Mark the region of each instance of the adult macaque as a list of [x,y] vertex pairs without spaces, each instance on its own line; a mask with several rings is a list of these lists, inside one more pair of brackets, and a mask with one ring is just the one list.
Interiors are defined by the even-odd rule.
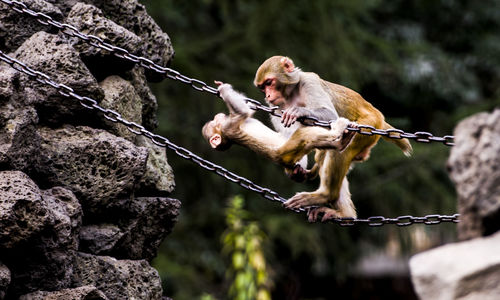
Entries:
[[[315,117],[321,120],[333,120],[342,117],[362,125],[370,125],[378,129],[390,129],[394,127],[385,122],[383,114],[354,91],[346,87],[323,80],[317,74],[303,71],[296,67],[291,59],[281,56],[275,56],[266,60],[258,69],[255,77],[254,84],[265,93],[265,99],[271,106],[279,106],[283,111],[281,119],[273,116],[271,120],[276,130],[288,137],[295,128],[303,128],[295,121],[301,117]],[[357,135],[343,152],[324,150],[316,152],[315,159],[316,163],[311,173],[316,173],[320,175],[320,186],[315,192],[299,192],[285,203],[285,207],[293,209],[311,206],[323,206],[310,210],[309,219],[314,222],[320,213],[323,213],[322,221],[332,218],[343,217],[357,217],[352,203],[346,176],[352,162],[360,162],[365,161],[369,158],[371,149],[378,141],[380,136]],[[413,148],[407,139],[386,139],[401,148],[405,155],[410,156]]]
[[247,147],[257,153],[266,157],[287,168],[293,169],[298,161],[314,149],[334,149],[340,152],[347,147],[355,134],[351,131],[346,130],[348,125],[355,127],[356,125],[344,118],[340,118],[333,122],[330,130],[318,127],[303,127],[294,132],[290,138],[286,138],[281,134],[271,129],[256,119],[252,118],[254,112],[246,103],[243,95],[233,90],[230,85],[216,81],[221,96],[230,111],[229,115],[221,113],[215,115],[214,119],[206,123],[202,129],[202,133],[212,148],[219,150],[226,150],[234,143]]

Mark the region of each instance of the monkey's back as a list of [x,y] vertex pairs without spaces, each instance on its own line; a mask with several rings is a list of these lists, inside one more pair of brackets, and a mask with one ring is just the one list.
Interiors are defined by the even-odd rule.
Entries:
[[363,98],[360,94],[353,90],[344,86],[323,80],[323,86],[327,87],[328,92],[330,95],[335,108],[340,117],[344,117],[352,121],[359,122],[361,125],[361,121],[366,122],[365,125],[370,125],[378,128],[382,128],[384,121],[384,117],[382,113],[370,103]]

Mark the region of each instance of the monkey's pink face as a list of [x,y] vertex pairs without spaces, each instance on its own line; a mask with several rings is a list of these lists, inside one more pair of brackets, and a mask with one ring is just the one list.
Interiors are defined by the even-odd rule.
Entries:
[[277,87],[277,79],[272,77],[269,77],[257,86],[265,95],[265,101],[274,106],[279,106],[285,103],[285,99],[282,94]]

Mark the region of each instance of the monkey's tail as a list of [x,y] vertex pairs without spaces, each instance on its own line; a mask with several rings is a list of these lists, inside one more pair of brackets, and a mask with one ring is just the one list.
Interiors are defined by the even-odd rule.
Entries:
[[[403,152],[405,156],[411,156],[413,149],[411,145],[409,140],[405,138],[401,139],[396,139],[383,136],[383,139],[394,144],[400,148]],[[386,122],[384,122],[383,129],[386,130],[395,128]]]

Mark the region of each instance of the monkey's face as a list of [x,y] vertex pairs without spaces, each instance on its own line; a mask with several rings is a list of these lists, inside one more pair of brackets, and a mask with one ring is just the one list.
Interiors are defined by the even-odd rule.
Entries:
[[280,85],[277,79],[273,77],[267,77],[264,81],[257,85],[260,90],[265,94],[265,100],[271,105],[276,106],[280,106],[285,103],[285,99],[281,90]]

